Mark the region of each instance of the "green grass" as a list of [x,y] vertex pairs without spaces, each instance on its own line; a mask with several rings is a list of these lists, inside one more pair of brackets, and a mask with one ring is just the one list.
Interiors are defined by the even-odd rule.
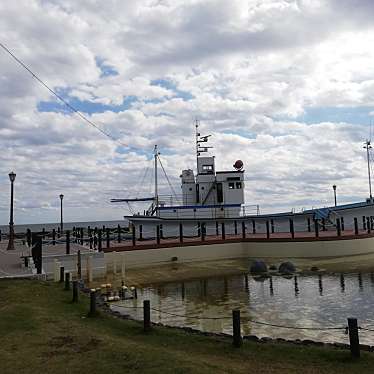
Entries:
[[363,352],[361,360],[352,360],[349,351],[320,347],[310,347],[282,344],[263,344],[246,341],[241,349],[232,348],[231,339],[208,337],[167,328],[155,327],[149,334],[144,334],[140,323],[118,319],[102,314],[96,318],[87,318],[89,299],[82,295],[78,304],[71,304],[71,292],[64,291],[61,284],[24,280],[10,281],[0,281],[0,374],[20,373],[90,373],[158,373],[308,373],[374,373],[374,354]]

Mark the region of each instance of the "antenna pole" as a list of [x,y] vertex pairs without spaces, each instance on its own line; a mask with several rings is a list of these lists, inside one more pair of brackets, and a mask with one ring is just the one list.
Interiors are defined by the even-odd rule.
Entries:
[[197,118],[195,121],[195,128],[196,146],[196,158],[197,174],[198,172],[198,165],[199,147],[199,137],[200,135],[198,131],[199,124],[199,120]]
[[369,186],[370,200],[372,200],[372,196],[371,181],[370,161],[370,159],[369,151],[372,147],[371,148],[371,144],[370,140],[366,140],[364,147],[365,150],[366,148],[367,154],[367,158],[368,174]]
[[157,164],[157,160],[158,154],[157,145],[155,145],[154,150],[154,162],[155,174],[154,178],[155,182],[155,203],[156,209],[158,206],[158,181]]

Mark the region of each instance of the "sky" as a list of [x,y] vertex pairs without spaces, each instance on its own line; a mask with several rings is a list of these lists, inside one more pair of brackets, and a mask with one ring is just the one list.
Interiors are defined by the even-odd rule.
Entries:
[[[338,202],[343,203],[363,200],[368,197],[367,165],[363,142],[370,137],[374,110],[374,23],[374,2],[370,0],[186,0],[106,0],[63,0],[0,1],[0,42],[6,46],[50,87],[112,138],[107,137],[70,111],[0,48],[0,225],[9,223],[10,182],[7,174],[13,170],[17,175],[15,183],[15,223],[59,222],[60,193],[64,194],[64,221],[118,220],[128,213],[127,206],[110,204],[110,198],[149,196],[152,192],[152,155],[154,144],[158,145],[163,165],[175,190],[179,193],[181,169],[195,168],[194,119],[200,119],[202,134],[209,134],[217,169],[230,170],[237,159],[243,160],[246,174],[245,189],[246,205],[259,204],[261,212],[280,212],[333,204],[333,184],[337,185]],[[172,194],[161,172],[160,189],[161,194]]]

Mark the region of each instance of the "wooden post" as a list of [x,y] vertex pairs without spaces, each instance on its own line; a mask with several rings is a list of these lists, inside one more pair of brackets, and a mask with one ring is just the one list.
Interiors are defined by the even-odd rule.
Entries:
[[90,235],[89,242],[89,248],[92,249],[93,249],[94,238],[91,236]]
[[256,234],[256,223],[254,219],[252,221],[252,233],[255,234]]
[[96,291],[95,289],[91,289],[90,294],[90,307],[89,316],[93,317],[94,316],[96,315]]
[[341,222],[339,218],[336,219],[336,224],[337,236],[341,236]]
[[322,224],[322,231],[326,231],[325,220],[325,218],[322,218],[321,222]]
[[238,234],[237,227],[237,222],[235,219],[234,224],[234,232],[236,236]]
[[135,246],[136,246],[136,233],[135,224],[132,224],[132,245]]
[[56,243],[56,231],[54,228],[52,231],[52,245],[55,245]]
[[82,267],[81,256],[81,252],[82,251],[78,250],[77,255],[77,271],[78,279],[82,279]]
[[370,219],[371,218],[367,217],[367,224],[366,222],[367,229],[367,233],[370,234],[371,230]]
[[355,235],[358,235],[359,233],[358,226],[358,222],[357,217],[354,217],[354,231]]
[[27,235],[26,233],[27,243],[30,248],[31,246],[31,236],[32,238],[31,230],[29,229],[27,229]]
[[70,232],[68,229],[66,232],[66,254],[69,255],[70,253]]
[[245,239],[246,237],[246,230],[245,221],[242,221],[242,238]]
[[344,217],[341,217],[341,231],[344,231],[345,229],[344,221]]
[[156,242],[158,246],[160,243],[160,227],[158,224],[156,227]]
[[74,280],[73,283],[73,297],[72,301],[73,303],[78,302],[78,284],[77,280]]
[[46,233],[45,229],[43,226],[42,233],[42,238],[45,239]]
[[205,241],[205,223],[201,223],[201,241]]
[[99,228],[98,233],[98,251],[101,252],[102,250],[102,232]]
[[308,216],[307,222],[308,232],[311,232],[311,221],[309,217]]
[[318,219],[314,219],[315,236],[315,237],[319,237],[319,232]]
[[108,227],[106,230],[106,248],[110,248],[110,230]]
[[90,255],[91,256],[87,256],[86,264],[87,274],[87,278],[89,283],[91,283],[93,281],[93,277],[92,260],[92,256]]
[[83,245],[84,243],[84,231],[83,227],[81,228],[80,229],[80,244]]
[[358,326],[357,319],[355,318],[348,318],[348,328],[350,345],[350,349],[352,357],[357,358],[361,357],[360,356],[360,347],[359,343]]
[[57,237],[60,238],[61,236],[60,226],[59,228],[58,226],[57,233]]
[[217,220],[216,222],[216,233],[217,237],[219,234],[219,224]]
[[65,285],[64,290],[66,290],[66,291],[70,290],[70,274],[71,273],[67,272],[65,274]]
[[225,240],[225,223],[223,222],[222,221],[221,226],[222,240]]
[[64,281],[64,268],[62,265],[60,268],[60,283],[63,283]]
[[151,328],[150,308],[150,301],[148,300],[143,300],[143,318],[144,328],[144,332],[149,332]]
[[183,243],[183,226],[181,222],[179,225],[179,239],[180,243]]
[[142,240],[143,238],[143,225],[139,225],[139,240]]
[[271,233],[274,233],[274,221],[272,218],[270,222],[271,226]]
[[121,228],[119,224],[118,223],[117,231],[118,229],[117,234],[117,239],[118,243],[121,243]]
[[238,348],[242,346],[241,328],[240,323],[240,310],[234,310],[232,311],[233,329],[233,346]]
[[266,238],[269,239],[270,237],[270,233],[269,222],[267,219],[266,224]]
[[293,219],[289,219],[290,231],[292,239],[294,239],[295,235],[294,230],[294,223]]
[[363,228],[363,230],[366,230],[366,217],[364,216],[362,216]]

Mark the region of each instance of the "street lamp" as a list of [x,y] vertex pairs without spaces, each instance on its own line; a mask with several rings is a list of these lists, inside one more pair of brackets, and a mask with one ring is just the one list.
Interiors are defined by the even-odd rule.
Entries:
[[14,189],[14,183],[16,176],[15,172],[11,172],[10,174],[9,172],[9,177],[11,184],[11,194],[10,213],[9,232],[9,239],[8,243],[7,250],[14,250],[14,230],[13,211]]
[[336,192],[336,188],[337,186],[335,184],[331,187],[333,187],[334,194],[334,198],[335,208],[337,205]]
[[59,195],[60,199],[60,225],[61,235],[63,231],[63,199],[64,195],[62,194]]

